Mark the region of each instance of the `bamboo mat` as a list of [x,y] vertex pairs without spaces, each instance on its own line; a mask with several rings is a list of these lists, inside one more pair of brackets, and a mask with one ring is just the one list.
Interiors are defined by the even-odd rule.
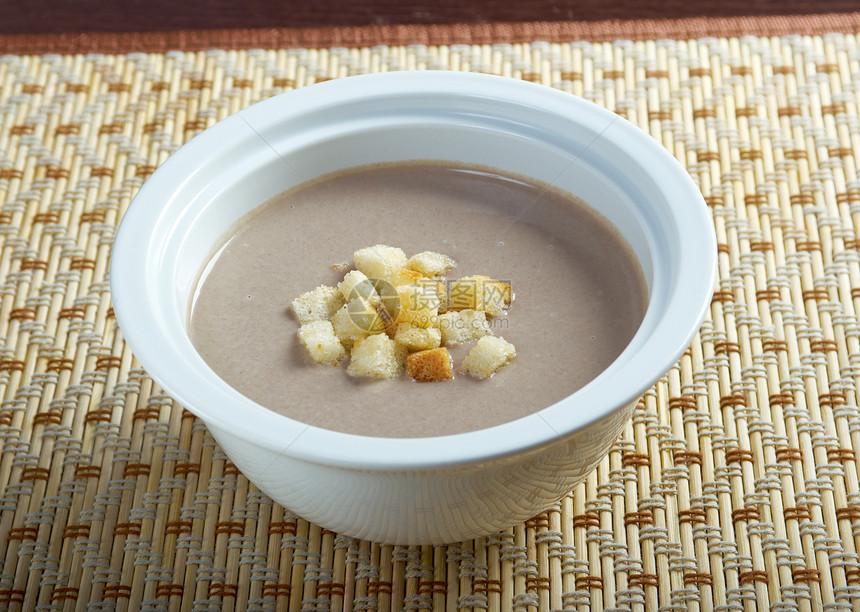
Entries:
[[[860,151],[860,39],[844,33],[812,36],[709,38],[685,41],[593,42],[178,52],[155,54],[0,56],[0,337],[0,610],[540,610],[860,610],[860,407],[860,183],[855,162]],[[112,238],[123,212],[146,177],[181,144],[206,127],[259,99],[324,79],[403,68],[485,71],[545,83],[604,105],[641,126],[677,156],[698,183],[713,213],[720,245],[718,286],[703,330],[676,366],[644,396],[624,434],[595,472],[554,508],[505,532],[444,547],[391,547],[358,541],[305,522],[256,491],[225,457],[203,425],[155,386],[128,351],[112,316],[107,273]]]

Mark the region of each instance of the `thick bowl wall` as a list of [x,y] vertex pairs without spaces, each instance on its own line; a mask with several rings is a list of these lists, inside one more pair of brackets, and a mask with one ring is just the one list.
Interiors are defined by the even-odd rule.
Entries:
[[[644,132],[602,108],[549,88],[504,78],[462,73],[425,72],[382,74],[336,80],[290,92],[241,111],[198,136],[163,164],[140,191],[122,222],[114,248],[111,273],[115,314],[130,346],[152,377],[208,426],[233,462],[267,494],[307,519],[345,534],[388,543],[444,543],[486,534],[528,518],[552,504],[593,468],[619,434],[637,398],[675,362],[698,328],[713,290],[716,246],[710,219],[698,190],[678,163]],[[216,376],[195,351],[186,333],[187,309],[197,275],[223,236],[254,208],[296,184],[345,168],[379,162],[439,159],[483,165],[546,182],[582,198],[615,224],[632,246],[643,267],[650,292],[649,308],[639,331],[623,354],[593,382],[565,400],[518,421],[466,434],[405,440],[368,438],[319,429],[279,416],[239,394]]]

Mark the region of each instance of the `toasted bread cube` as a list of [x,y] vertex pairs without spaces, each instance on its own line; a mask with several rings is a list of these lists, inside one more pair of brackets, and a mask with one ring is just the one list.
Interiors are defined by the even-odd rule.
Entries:
[[467,277],[449,282],[448,307],[448,311],[475,310],[483,310],[483,285],[478,279]]
[[415,327],[424,328],[440,328],[440,320],[438,315],[419,312],[405,310],[401,310],[397,319],[394,329],[396,330],[396,325],[405,324],[409,324]]
[[346,348],[350,348],[355,341],[367,337],[367,332],[356,325],[349,315],[346,304],[332,316],[331,322],[333,326],[333,330],[336,336]]
[[399,285],[396,289],[398,298],[397,303],[398,313],[394,324],[407,323],[424,328],[437,327],[437,317],[440,300],[436,292],[435,287],[422,284]]
[[379,244],[374,246],[361,249],[355,252],[353,256],[355,265],[357,269],[371,279],[381,279],[392,282],[388,279],[393,279],[400,270],[405,267],[407,260],[405,253],[399,248]]
[[418,272],[401,266],[388,276],[382,280],[385,280],[395,287],[402,285],[417,284],[425,278]]
[[430,315],[437,315],[441,301],[436,291],[434,286],[420,284],[399,285],[396,289],[400,302],[400,309]]
[[356,297],[343,306],[332,316],[331,321],[335,334],[345,346],[351,346],[354,341],[382,331],[385,326],[376,308],[362,297]]
[[418,272],[422,275],[429,278],[437,278],[445,276],[447,272],[456,267],[456,263],[452,258],[440,253],[428,251],[413,255],[407,262],[406,267],[410,269]]
[[335,334],[332,323],[325,320],[317,320],[302,325],[298,331],[298,339],[316,363],[325,364],[333,364],[347,355],[344,347]]
[[448,311],[448,293],[445,283],[440,280],[424,278],[414,283],[426,289],[432,289],[435,293],[439,301],[438,313],[443,313]]
[[412,379],[422,382],[436,382],[453,378],[453,369],[451,356],[446,348],[437,348],[424,350],[409,354],[406,360],[406,372]]
[[477,275],[468,278],[477,280],[481,284],[482,298],[482,309],[490,316],[500,316],[512,302],[513,298],[512,286],[510,282],[496,280],[486,276]]
[[443,345],[448,346],[467,343],[492,333],[484,311],[469,309],[468,310],[454,311],[439,315],[439,326],[441,330]]
[[485,336],[479,340],[474,347],[470,350],[462,364],[462,370],[476,378],[485,379],[491,376],[500,368],[509,362],[516,354],[514,345],[506,341],[503,337]]
[[414,351],[438,348],[441,343],[441,329],[434,327],[419,327],[408,322],[398,323],[393,337],[396,342],[404,346],[410,351]]
[[376,334],[356,341],[351,352],[351,359],[347,370],[348,374],[358,377],[369,377],[381,379],[389,379],[397,377],[402,371],[407,349],[399,345],[385,334]]
[[376,305],[381,299],[375,287],[365,274],[357,270],[352,270],[345,275],[343,280],[336,286],[346,301],[349,301],[357,297],[362,297],[371,304]]
[[295,317],[301,325],[313,321],[330,319],[335,312],[344,305],[345,301],[338,289],[334,287],[320,285],[316,289],[302,294],[293,300],[290,307]]
[[474,275],[452,281],[450,289],[448,309],[453,310],[473,309],[485,311],[489,316],[500,316],[510,304],[513,298],[513,293],[511,283],[506,281],[498,281],[486,276]]

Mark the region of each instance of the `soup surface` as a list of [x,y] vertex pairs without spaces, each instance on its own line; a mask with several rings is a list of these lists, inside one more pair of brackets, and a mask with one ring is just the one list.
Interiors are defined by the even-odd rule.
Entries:
[[[570,395],[606,368],[622,351],[640,326],[646,308],[647,288],[631,249],[607,222],[582,203],[545,185],[535,185],[475,168],[453,167],[449,164],[416,162],[362,168],[326,177],[282,194],[245,221],[224,243],[201,276],[190,311],[190,335],[198,351],[216,373],[244,395],[281,414],[318,427],[368,436],[417,437],[453,434],[501,424],[538,411]],[[332,266],[351,261],[354,250],[381,243],[402,248],[408,256],[423,251],[439,251],[457,260],[447,280],[478,274],[512,282],[515,298],[508,313],[491,320],[492,333],[515,344],[517,356],[487,381],[460,374],[450,381],[420,384],[405,377],[387,381],[351,378],[342,366],[315,365],[295,337],[299,326],[287,308],[295,297],[322,284],[334,286],[345,274]],[[451,348],[456,370],[471,345]]]

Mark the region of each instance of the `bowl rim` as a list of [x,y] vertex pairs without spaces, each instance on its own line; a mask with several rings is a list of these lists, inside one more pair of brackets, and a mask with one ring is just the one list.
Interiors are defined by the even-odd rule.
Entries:
[[[131,350],[151,378],[180,403],[197,416],[217,435],[235,435],[277,454],[299,460],[351,469],[410,470],[457,466],[506,457],[553,444],[635,401],[669,370],[686,349],[706,316],[716,279],[716,239],[713,222],[699,190],[685,169],[662,145],[636,125],[591,102],[551,87],[507,77],[465,72],[433,70],[364,74],[308,85],[249,106],[204,131],[175,152],[150,176],[133,200],[120,223],[111,252],[110,283],[116,319]],[[149,325],[159,323],[149,307],[149,291],[141,292],[140,279],[150,278],[160,260],[149,251],[148,234],[163,218],[163,210],[149,201],[158,189],[177,187],[186,179],[188,160],[204,159],[213,138],[230,138],[238,118],[268,145],[253,125],[273,121],[282,124],[310,109],[347,104],[351,99],[408,94],[447,92],[456,96],[479,96],[505,103],[512,100],[536,105],[551,112],[598,118],[609,126],[599,137],[613,144],[648,153],[635,161],[647,175],[671,178],[658,182],[676,217],[683,251],[691,255],[676,279],[683,288],[685,307],[678,309],[673,320],[661,324],[660,350],[652,351],[653,376],[642,377],[635,385],[611,384],[624,369],[623,365],[614,377],[601,377],[553,405],[522,418],[483,429],[443,436],[415,438],[388,438],[358,435],[323,429],[274,413],[233,390],[219,396],[242,403],[242,410],[198,405],[193,389],[181,377],[183,356],[155,339]],[[601,406],[601,410],[571,410],[575,406]]]

